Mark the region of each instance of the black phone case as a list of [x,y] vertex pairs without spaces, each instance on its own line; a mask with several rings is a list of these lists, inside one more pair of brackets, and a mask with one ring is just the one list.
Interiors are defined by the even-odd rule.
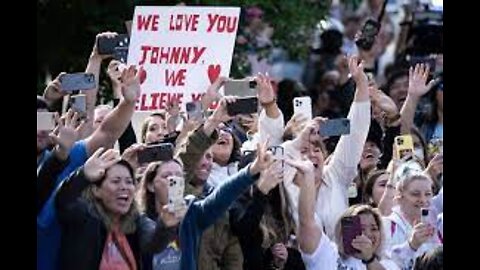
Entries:
[[227,111],[228,115],[233,116],[240,114],[249,114],[256,113],[258,109],[258,99],[255,97],[248,97],[246,98],[237,98],[236,102],[227,104]]
[[153,162],[154,161],[165,161],[173,159],[173,151],[174,149],[173,144],[169,143],[161,143],[159,144],[151,145],[146,147],[143,151],[138,152],[138,161],[140,164]]
[[128,46],[127,48],[123,47],[116,47],[114,50],[114,58],[122,63],[126,64],[127,63],[128,55]]
[[61,84],[61,88],[63,91],[67,91],[69,92],[79,90],[86,90],[93,89],[96,87],[96,83],[94,74],[90,73],[72,73],[68,74],[65,74],[59,78],[60,84]]
[[128,48],[129,44],[129,36],[126,34],[120,34],[113,38],[102,37],[98,39],[97,49],[99,54],[104,55],[109,55],[114,54],[115,50],[115,48],[119,47],[124,48]]
[[[375,41],[375,39],[379,32],[380,28],[380,23],[372,19],[368,19],[363,26],[361,32],[360,36],[355,42],[358,47],[364,50],[368,51],[372,48]],[[369,31],[368,27],[372,27]]]

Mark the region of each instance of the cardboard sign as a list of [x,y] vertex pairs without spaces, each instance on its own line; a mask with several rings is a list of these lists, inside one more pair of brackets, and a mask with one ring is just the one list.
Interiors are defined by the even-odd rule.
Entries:
[[169,7],[137,6],[134,13],[127,65],[136,65],[141,73],[141,81],[142,93],[137,103],[136,109],[140,111],[152,111],[164,109],[169,102],[176,98],[184,110],[187,102],[198,100],[212,82],[220,76],[229,76],[231,62],[239,19],[240,8],[234,7],[195,7],[175,6]]

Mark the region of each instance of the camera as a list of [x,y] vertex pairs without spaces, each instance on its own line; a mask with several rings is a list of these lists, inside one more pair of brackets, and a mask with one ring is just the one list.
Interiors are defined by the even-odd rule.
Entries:
[[257,84],[257,82],[253,80],[251,81],[249,81],[249,88],[256,88]]
[[403,138],[397,138],[397,144],[399,145],[403,145],[404,143],[404,142]]
[[372,48],[380,29],[380,23],[376,21],[373,19],[368,19],[363,26],[363,27],[358,38],[357,38],[355,42],[358,48],[368,51]]
[[302,105],[302,101],[298,100],[295,100],[295,106],[301,106]]

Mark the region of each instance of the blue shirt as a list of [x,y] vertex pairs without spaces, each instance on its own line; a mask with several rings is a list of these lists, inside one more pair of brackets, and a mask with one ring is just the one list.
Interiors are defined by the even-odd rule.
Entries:
[[252,177],[249,172],[250,165],[236,173],[223,182],[211,193],[204,199],[198,200],[194,200],[190,203],[186,214],[180,226],[181,265],[182,270],[197,270],[197,262],[200,240],[203,231],[211,225],[227,211],[229,207],[258,177]]
[[58,268],[58,259],[61,237],[61,230],[56,215],[55,203],[54,202],[56,193],[61,185],[68,175],[84,164],[88,157],[85,140],[81,140],[76,142],[71,149],[69,157],[69,163],[56,179],[55,190],[45,204],[43,208],[37,217],[37,270],[54,270]]

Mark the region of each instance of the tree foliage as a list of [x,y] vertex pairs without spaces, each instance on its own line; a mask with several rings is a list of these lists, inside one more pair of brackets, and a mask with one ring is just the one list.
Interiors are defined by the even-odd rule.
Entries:
[[[42,92],[46,76],[50,74],[54,77],[62,71],[71,72],[80,72],[84,70],[97,33],[105,31],[116,31],[122,33],[126,32],[124,21],[131,20],[135,5],[173,5],[180,1],[163,1],[145,0],[141,1],[123,0],[110,1],[106,0],[38,0],[37,5],[37,76],[38,87],[37,94]],[[260,1],[246,0],[242,1],[238,0],[221,1],[207,0],[197,0],[193,1],[182,1],[189,5],[239,6],[244,7],[254,5],[261,7],[265,13],[265,20],[271,23],[275,30],[272,40],[275,46],[284,48],[292,59],[305,59],[308,53],[308,46],[314,25],[326,15],[328,0],[268,0]],[[109,87],[105,79],[105,75],[102,71],[100,84],[101,90]]]

